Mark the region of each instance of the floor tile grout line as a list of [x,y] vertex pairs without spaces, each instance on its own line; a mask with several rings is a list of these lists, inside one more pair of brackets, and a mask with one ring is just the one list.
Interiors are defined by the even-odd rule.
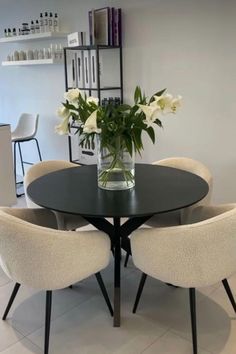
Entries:
[[[177,336],[186,341],[191,343],[192,345],[192,341],[178,333],[178,335],[173,329],[172,327],[170,330],[171,333]],[[210,354],[213,354],[213,352],[212,352],[207,349],[203,347],[198,345],[199,349],[203,350]]]
[[[8,346],[3,350],[0,351],[0,353],[4,353],[4,351],[5,351],[12,347],[16,345],[23,340],[26,339],[33,345],[36,346],[43,354],[42,348],[41,348],[36,344],[32,342],[29,338],[26,337],[28,336],[22,336],[22,338]],[[15,328],[14,329],[15,331]]]
[[[72,307],[68,310],[67,310],[61,314],[57,316],[51,320],[51,326],[52,324],[52,323],[59,319],[67,313],[70,312],[81,305],[93,299],[100,295],[98,294],[96,295],[94,295],[88,299],[85,300],[81,302],[82,303],[76,305]],[[16,330],[22,335],[27,338],[29,336],[45,327],[45,324],[43,324],[43,325],[39,327],[35,330],[31,332],[26,335],[21,332],[20,331],[20,330],[13,325],[11,326],[15,329],[13,330]]]
[[156,342],[162,338],[163,336],[169,332],[170,332],[170,328],[169,328],[165,331],[163,332],[165,333],[163,333],[158,337],[144,349],[140,354],[142,354]]
[[[14,331],[15,331],[22,336],[21,337],[21,338],[15,342],[9,345],[8,345],[2,350],[0,352],[1,353],[8,349],[9,348],[15,345],[25,338],[27,337],[21,333],[17,330],[15,330],[17,329],[9,324],[11,323],[7,323],[10,327],[14,329]],[[5,322],[7,322],[6,320]]]

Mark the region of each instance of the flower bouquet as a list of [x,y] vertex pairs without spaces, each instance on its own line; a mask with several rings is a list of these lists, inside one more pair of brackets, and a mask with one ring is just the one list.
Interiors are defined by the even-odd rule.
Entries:
[[142,138],[143,130],[147,133],[154,144],[155,142],[155,133],[154,126],[162,127],[161,118],[163,114],[171,113],[175,113],[181,104],[181,96],[174,97],[170,94],[166,93],[166,89],[156,92],[148,99],[137,85],[134,94],[134,101],[133,105],[123,104],[108,104],[105,106],[99,105],[98,99],[94,97],[88,97],[78,89],[72,89],[64,94],[65,101],[57,112],[58,116],[62,118],[62,122],[55,127],[58,134],[70,134],[70,127],[73,122],[78,126],[76,133],[80,135],[80,146],[95,149],[96,139],[98,143],[98,184],[101,188],[110,189],[127,189],[133,187],[135,183],[134,172],[134,157],[137,152],[139,155],[144,148]]

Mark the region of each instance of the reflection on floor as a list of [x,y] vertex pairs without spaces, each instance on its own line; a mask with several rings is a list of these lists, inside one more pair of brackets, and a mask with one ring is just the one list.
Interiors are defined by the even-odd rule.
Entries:
[[[188,293],[186,289],[168,287],[164,284],[151,278],[148,278],[137,314],[133,315],[131,311],[140,276],[140,272],[134,267],[131,260],[127,269],[122,268],[122,319],[120,328],[113,328],[111,319],[98,289],[94,276],[74,285],[73,289],[66,289],[55,292],[53,296],[53,307],[50,354],[112,354],[192,354],[191,335],[188,298]],[[0,321],[0,352],[6,354],[18,354],[43,353],[44,325],[44,302],[45,294],[22,286],[6,322]],[[221,285],[217,284],[209,288],[201,289],[197,292],[197,314],[198,320],[199,354],[213,353],[211,354],[236,354],[236,316]],[[11,293],[13,285],[0,269],[0,313],[2,313]],[[113,264],[111,259],[110,266],[102,273],[110,295],[112,299]],[[236,297],[236,275],[228,279]],[[18,199],[17,207],[25,207],[24,196]]]

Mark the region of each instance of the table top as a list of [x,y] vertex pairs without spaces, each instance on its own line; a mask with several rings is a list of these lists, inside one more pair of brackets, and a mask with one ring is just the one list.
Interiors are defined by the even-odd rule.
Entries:
[[57,211],[62,212],[90,217],[131,217],[146,216],[176,210],[196,203],[206,196],[208,189],[208,184],[200,177],[194,174],[178,169],[148,164],[136,164],[135,169],[135,187],[129,190],[117,191],[104,190],[97,186],[97,169],[96,165],[82,166],[73,168],[65,169],[50,173],[35,180],[28,187],[27,192],[30,198],[37,204],[43,207]]

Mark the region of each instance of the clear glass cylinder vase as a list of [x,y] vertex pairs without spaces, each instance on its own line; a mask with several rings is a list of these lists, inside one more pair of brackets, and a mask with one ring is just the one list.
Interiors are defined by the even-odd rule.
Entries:
[[107,145],[103,146],[102,142],[98,136],[98,144],[97,142],[98,152],[97,170],[98,176],[98,186],[103,189],[110,190],[123,190],[132,188],[135,184],[135,161],[134,154],[131,156],[120,138],[115,139],[112,144]]

